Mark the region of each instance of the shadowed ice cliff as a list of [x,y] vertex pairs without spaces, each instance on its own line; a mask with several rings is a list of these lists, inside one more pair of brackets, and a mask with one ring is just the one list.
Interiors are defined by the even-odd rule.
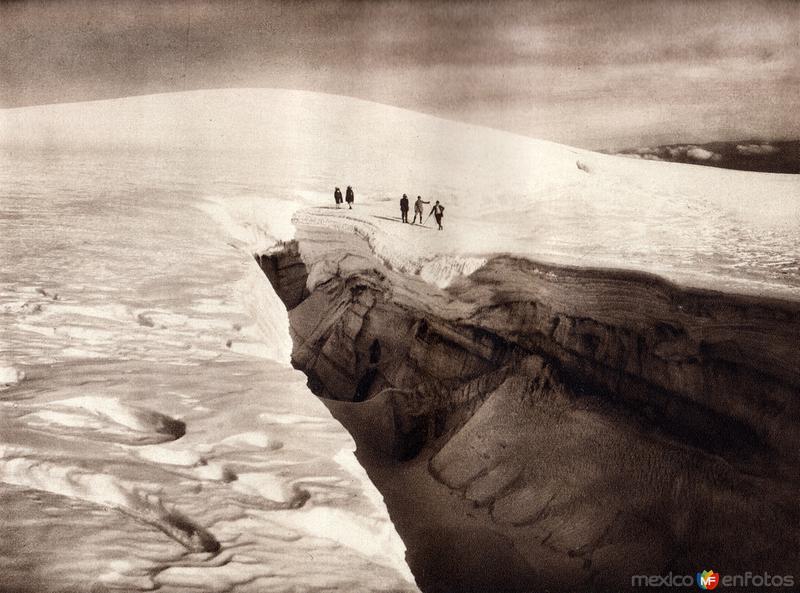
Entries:
[[[359,458],[385,497],[394,522],[409,547],[409,560],[423,591],[531,590],[588,590],[628,586],[632,574],[692,573],[697,558],[728,573],[742,566],[791,574],[799,568],[791,552],[800,539],[800,516],[792,506],[800,431],[798,424],[800,306],[797,302],[686,288],[645,273],[551,265],[503,255],[486,258],[486,264],[441,288],[376,256],[371,246],[378,231],[365,218],[320,209],[297,214],[295,241],[258,260],[288,307],[294,344],[293,363],[309,376],[309,385],[357,440]],[[488,546],[500,551],[503,561],[483,553]],[[444,510],[433,498],[449,500]]]

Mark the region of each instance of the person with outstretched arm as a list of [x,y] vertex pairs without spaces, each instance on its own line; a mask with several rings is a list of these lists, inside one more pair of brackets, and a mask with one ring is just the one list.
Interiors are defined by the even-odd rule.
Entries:
[[421,196],[418,196],[415,202],[414,207],[415,212],[413,220],[412,219],[412,224],[416,223],[417,215],[419,215],[420,224],[424,223],[423,222],[423,204],[430,204],[430,201],[426,201],[422,200]]
[[442,223],[443,214],[444,210],[444,206],[437,200],[431,211],[432,215],[433,214],[438,225],[438,230],[443,230]]
[[404,194],[400,201],[401,219],[403,223],[408,223],[409,200],[406,194]]
[[350,209],[352,209],[352,207],[354,200],[354,194],[353,190],[351,186],[347,186],[346,193],[346,202],[347,202]]

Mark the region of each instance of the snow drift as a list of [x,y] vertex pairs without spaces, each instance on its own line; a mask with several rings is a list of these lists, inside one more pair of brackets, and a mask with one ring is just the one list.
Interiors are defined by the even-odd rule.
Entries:
[[[223,166],[215,153],[182,152],[169,135],[160,146],[134,146],[129,135],[144,134],[148,99],[0,111],[0,226],[0,250],[4,257],[0,295],[0,407],[0,514],[4,535],[0,550],[1,589],[10,591],[185,590],[196,587],[207,591],[366,590],[417,591],[404,559],[404,547],[388,518],[383,501],[353,456],[354,442],[305,386],[305,376],[288,366],[292,346],[285,308],[251,255],[289,236],[292,211],[303,203],[291,199],[304,185],[290,173],[270,189],[249,177],[250,166],[233,154]],[[107,144],[88,143],[87,132],[103,129]],[[168,98],[177,108],[188,97]]]

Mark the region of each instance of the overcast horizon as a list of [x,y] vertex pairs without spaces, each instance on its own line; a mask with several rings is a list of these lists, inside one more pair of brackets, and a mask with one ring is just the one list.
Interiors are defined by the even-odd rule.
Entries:
[[206,88],[257,87],[292,88],[351,96],[591,149],[609,149],[672,143],[754,139],[776,140],[800,138],[800,41],[800,3],[778,0],[767,2],[590,2],[499,3],[461,2],[447,4],[330,2],[307,4],[193,2],[20,2],[0,4],[0,106],[7,107],[101,99]]

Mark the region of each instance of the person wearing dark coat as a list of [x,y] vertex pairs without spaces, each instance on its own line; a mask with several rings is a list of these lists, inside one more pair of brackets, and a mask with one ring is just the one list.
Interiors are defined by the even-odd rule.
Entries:
[[409,200],[406,194],[404,194],[400,201],[401,218],[403,223],[408,223]]
[[353,190],[351,186],[347,186],[345,199],[348,204],[350,209],[352,209],[352,205],[354,201],[354,194]]
[[341,190],[337,187],[335,187],[334,196],[336,207],[338,208],[341,203],[343,202]]
[[433,214],[438,225],[438,230],[443,230],[442,223],[443,214],[444,208],[437,199],[431,211],[432,215]]
[[416,223],[417,217],[418,215],[421,225],[423,222],[423,204],[428,204],[431,202],[422,200],[421,196],[419,196],[415,202],[414,207],[415,212],[414,217],[412,221],[412,224]]

